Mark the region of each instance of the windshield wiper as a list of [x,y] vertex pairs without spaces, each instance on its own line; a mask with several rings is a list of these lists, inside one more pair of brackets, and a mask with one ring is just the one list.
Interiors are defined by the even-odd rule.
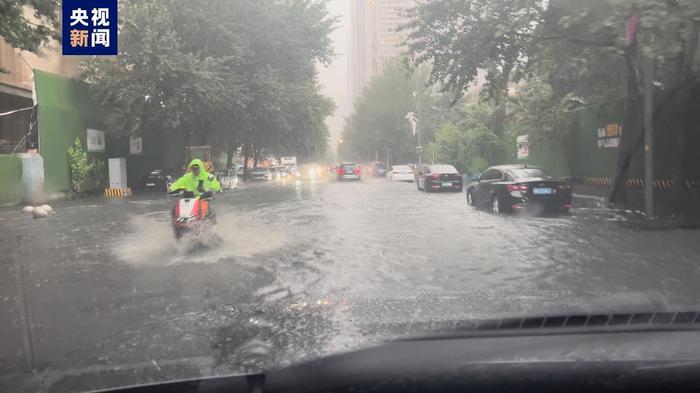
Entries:
[[[533,335],[570,334],[610,332],[655,331],[700,330],[700,311],[686,311],[670,312],[665,312],[601,313],[581,313],[565,315],[534,316],[480,319],[461,321],[450,323],[440,329],[435,329],[433,323],[432,333],[426,337],[433,338],[510,336]],[[422,340],[427,336],[418,336],[401,340]]]

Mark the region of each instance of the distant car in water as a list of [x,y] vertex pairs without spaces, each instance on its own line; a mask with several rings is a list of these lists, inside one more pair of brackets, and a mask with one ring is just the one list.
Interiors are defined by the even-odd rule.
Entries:
[[421,169],[420,167],[415,175],[417,189],[427,192],[438,191],[448,191],[461,192],[463,187],[463,182],[461,174],[456,169],[454,166],[445,164],[435,164],[431,165],[424,165]]
[[368,170],[371,175],[375,177],[385,177],[387,173],[386,167],[384,163],[380,162],[374,162],[368,165]]
[[298,166],[287,166],[291,176],[297,179],[299,179],[300,178],[302,174]]
[[387,173],[386,177],[388,181],[414,182],[415,178],[413,171],[408,165],[395,165],[397,166],[392,166],[392,170]]
[[234,189],[238,187],[238,176],[232,168],[228,170],[224,170],[216,171],[215,173],[220,183],[222,190],[227,190]]
[[314,163],[302,165],[299,169],[300,173],[300,179],[307,181],[314,181],[321,180],[327,177],[327,168]]
[[270,169],[271,175],[271,179],[277,181],[285,181],[292,177],[289,167],[285,166],[271,166]]
[[487,207],[497,214],[507,212],[523,210],[548,211],[569,211],[572,206],[572,187],[568,182],[556,180],[539,167],[523,165],[502,165],[488,168],[481,176],[478,181],[473,182],[467,187],[466,196],[468,205],[479,207]]
[[141,177],[139,184],[140,188],[145,191],[150,191],[167,192],[169,184],[173,182],[177,177],[173,171],[160,169],[155,169],[148,174]]
[[360,164],[356,163],[349,163],[345,162],[347,163],[342,163],[338,166],[337,170],[337,174],[338,180],[342,181],[347,180],[361,180],[362,170]]
[[270,181],[272,178],[272,173],[269,168],[260,167],[255,168],[249,168],[247,174],[249,180],[254,181]]

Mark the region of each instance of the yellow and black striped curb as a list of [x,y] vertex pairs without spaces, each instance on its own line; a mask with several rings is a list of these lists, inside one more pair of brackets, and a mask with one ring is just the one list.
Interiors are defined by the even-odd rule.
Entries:
[[131,188],[121,189],[106,188],[104,193],[105,197],[111,198],[116,197],[121,197],[132,196],[132,192]]
[[[613,182],[613,178],[609,177],[584,177],[583,180],[585,184],[607,186],[612,186]],[[654,179],[653,184],[654,188],[659,189],[670,190],[673,186],[673,181],[668,179]],[[633,187],[640,188],[644,187],[644,179],[638,178],[626,179],[625,184],[628,187]],[[691,188],[700,187],[700,180],[687,180],[685,183],[686,188],[691,189]]]

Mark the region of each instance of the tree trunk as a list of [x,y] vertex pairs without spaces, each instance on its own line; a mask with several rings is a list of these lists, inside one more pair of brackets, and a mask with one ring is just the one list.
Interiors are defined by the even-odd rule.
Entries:
[[225,170],[226,170],[230,169],[232,165],[233,153],[233,143],[229,141],[228,143],[227,141],[227,147],[226,157],[227,157],[225,166]]
[[635,145],[635,137],[639,132],[642,109],[642,99],[639,88],[638,79],[638,70],[636,62],[638,58],[638,47],[636,42],[628,47],[625,54],[627,94],[625,105],[625,112],[622,124],[622,133],[620,143],[618,147],[618,154],[615,178],[609,199],[609,203],[626,203],[627,198],[625,182]]
[[253,157],[254,161],[253,164],[253,168],[257,168],[258,164],[259,156],[259,154],[257,146],[253,145],[252,147],[253,151]]
[[246,143],[244,146],[243,150],[244,156],[244,165],[243,176],[243,180],[246,181],[248,180],[248,164],[250,149],[250,145]]
[[181,169],[186,172],[188,163],[191,158],[189,155],[189,151],[188,148],[190,145],[191,135],[189,131],[185,130],[184,132],[183,143],[183,147],[180,153],[184,153],[185,158],[183,163],[182,161]]

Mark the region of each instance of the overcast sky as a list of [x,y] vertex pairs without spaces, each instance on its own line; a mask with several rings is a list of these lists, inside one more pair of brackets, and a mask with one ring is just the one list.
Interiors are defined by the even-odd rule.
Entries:
[[332,64],[328,68],[320,67],[320,81],[323,87],[323,93],[334,100],[337,107],[334,115],[328,118],[327,122],[331,135],[329,142],[331,150],[335,150],[338,137],[341,133],[344,125],[344,118],[350,113],[352,106],[348,82],[349,70],[348,54],[350,50],[351,23],[350,10],[350,0],[331,0],[327,3],[330,15],[339,16],[338,27],[332,34],[334,49],[337,55]]

